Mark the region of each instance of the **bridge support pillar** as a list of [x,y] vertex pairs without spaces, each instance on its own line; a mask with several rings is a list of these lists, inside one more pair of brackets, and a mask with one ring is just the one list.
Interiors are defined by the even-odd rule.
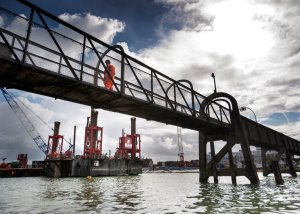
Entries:
[[[214,183],[218,183],[218,176],[231,176],[232,182],[233,184],[237,184],[236,179],[237,173],[235,168],[234,163],[232,152],[232,147],[236,144],[235,133],[232,132],[228,134],[218,135],[215,136],[211,135],[204,135],[203,133],[199,132],[199,163],[200,177],[199,181],[202,182],[207,182],[209,176],[213,176],[214,178]],[[230,175],[229,175],[227,170],[223,171],[218,171],[217,168],[217,163],[221,161],[222,159],[228,152],[229,159],[230,171]],[[216,155],[214,145],[214,140],[212,139],[221,139],[225,141],[227,140],[227,143]],[[207,157],[206,150],[206,146],[207,142],[210,142],[211,152],[211,160],[208,164],[206,161]],[[241,176],[241,171],[240,174]]]
[[208,178],[209,177],[208,172],[206,168],[207,163],[206,162],[207,155],[206,152],[206,144],[207,142],[205,136],[202,132],[199,132],[199,173],[200,173],[199,177],[199,181],[202,182],[207,182]]
[[289,167],[290,174],[294,177],[297,177],[297,174],[293,164],[291,156],[287,148],[286,151],[286,156]]
[[259,184],[259,181],[257,173],[252,154],[250,148],[248,140],[245,133],[247,133],[246,132],[240,118],[240,115],[237,113],[233,111],[232,114],[231,119],[232,117],[232,122],[235,132],[237,132],[239,140],[242,150],[246,166],[245,170],[246,174],[246,177],[250,180],[251,184]]
[[276,184],[283,184],[284,182],[282,178],[281,172],[279,166],[278,161],[271,161],[272,167],[272,169],[274,173]]
[[286,142],[284,142],[285,146],[286,147],[282,147],[275,157],[271,160],[273,161],[277,161],[277,163],[280,159],[283,153],[286,153],[286,159],[288,163],[289,167],[289,172],[293,177],[297,177],[296,171],[292,161],[291,154],[290,154],[286,144]]
[[230,133],[228,137],[227,138],[227,144],[229,160],[231,176],[232,184],[236,184],[237,183],[236,180],[236,175],[234,163],[232,151],[232,146],[234,143],[234,133]]
[[218,183],[218,178],[217,165],[216,161],[215,154],[214,142],[212,141],[210,141],[211,153],[212,164],[213,166],[213,171],[214,183]]
[[285,148],[286,157],[289,167],[290,174],[294,177],[297,177],[297,174],[292,161],[291,155],[288,148],[286,139],[282,134],[282,138],[284,142]]
[[269,169],[267,165],[266,158],[266,152],[269,151],[263,148],[261,148],[262,164],[263,172],[263,176],[268,176],[269,172],[270,173]]

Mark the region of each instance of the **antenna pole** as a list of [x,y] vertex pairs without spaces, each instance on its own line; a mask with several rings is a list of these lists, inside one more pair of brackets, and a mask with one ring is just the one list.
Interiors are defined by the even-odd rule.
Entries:
[[213,80],[214,78],[214,84],[215,90],[214,88],[214,93],[217,93],[216,86],[215,76],[213,72],[212,75]]

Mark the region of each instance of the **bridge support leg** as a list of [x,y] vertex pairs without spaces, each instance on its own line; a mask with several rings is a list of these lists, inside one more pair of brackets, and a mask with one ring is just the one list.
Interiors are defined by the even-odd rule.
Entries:
[[207,182],[208,178],[208,174],[206,168],[206,142],[205,135],[201,132],[199,132],[199,173],[200,171],[199,180],[201,182]]
[[294,177],[297,177],[297,174],[293,164],[291,156],[287,148],[286,151],[286,156],[289,167],[290,174]]
[[274,173],[276,184],[283,184],[284,182],[282,178],[281,172],[279,166],[278,161],[271,161],[272,167]]
[[[227,143],[215,156],[215,163],[217,163],[221,161],[222,159],[227,153],[232,156],[231,148],[235,145],[235,143],[234,136],[231,143]],[[210,174],[211,176],[211,172],[213,172],[213,167],[215,164],[213,163],[213,159],[208,163],[206,164],[206,168],[207,176],[208,178]],[[233,161],[233,157],[231,159],[232,161],[231,166],[230,166],[232,171],[231,172],[232,180],[233,184],[236,183],[236,178],[235,180],[236,175],[235,173]],[[228,140],[228,136],[223,138]],[[208,137],[206,136],[209,140],[211,137],[211,136]],[[219,173],[218,174],[219,176]]]
[[294,167],[296,170],[297,167],[300,163],[300,159],[295,163]]
[[211,154],[213,169],[214,183],[218,183],[218,175],[217,168],[216,164],[217,165],[216,161],[215,154],[214,142],[212,140],[210,143],[211,150]]
[[237,184],[236,177],[235,167],[234,164],[232,150],[232,144],[234,144],[234,137],[234,133],[230,133],[232,134],[229,134],[227,141],[227,145],[228,151],[229,160],[231,175],[232,184]]
[[263,176],[268,176],[268,175],[270,172],[267,165],[266,160],[266,154],[267,150],[263,148],[261,148],[262,163],[263,172]]
[[282,138],[284,142],[285,148],[286,157],[289,167],[290,174],[294,177],[297,177],[297,174],[293,164],[292,160],[287,144],[286,138],[282,135]]
[[235,116],[230,117],[233,118],[232,122],[234,122],[234,127],[236,132],[238,132],[239,139],[241,146],[245,162],[246,166],[246,177],[250,180],[251,184],[259,184],[259,181],[256,169],[253,158],[248,141],[247,136],[246,138],[244,127],[242,123],[239,115],[235,115]]
[[[246,177],[250,180],[251,184],[259,184],[259,181],[250,148],[244,125],[240,116],[239,111],[238,105],[236,99],[230,95],[226,93],[219,92],[219,93],[214,92],[214,93],[209,96],[208,95],[208,99],[203,101],[201,105],[201,112],[204,116],[205,114],[204,109],[206,109],[209,104],[209,100],[212,100],[218,98],[225,98],[230,100],[232,108],[231,112],[230,110],[231,125],[235,134],[235,136],[237,135],[238,136],[238,140],[236,143],[240,142],[246,165]],[[216,158],[218,162],[219,155],[220,157],[223,152],[223,148],[217,155]],[[228,151],[226,147],[224,152]]]

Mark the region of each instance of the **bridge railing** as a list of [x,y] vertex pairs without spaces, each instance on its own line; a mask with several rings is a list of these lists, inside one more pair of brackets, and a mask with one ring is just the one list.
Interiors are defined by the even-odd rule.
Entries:
[[[27,64],[35,66],[63,75],[67,76],[79,82],[90,84],[104,88],[103,79],[104,74],[107,70],[104,63],[106,59],[109,59],[116,69],[116,74],[114,80],[114,87],[113,91],[122,95],[145,101],[153,105],[159,105],[177,112],[188,115],[195,118],[201,118],[208,121],[214,121],[222,126],[225,123],[230,124],[230,106],[226,107],[218,102],[209,100],[207,109],[201,109],[201,103],[208,98],[194,90],[192,84],[188,81],[184,80],[176,81],[130,56],[126,54],[120,46],[113,47],[69,24],[28,2],[20,0],[18,0],[31,8],[31,12],[30,19],[13,13],[3,8],[0,8],[0,17],[3,21],[0,25],[0,41],[7,50],[1,49],[0,54],[14,59],[21,64]],[[54,21],[56,27],[51,29],[48,25],[49,20],[52,26]]]

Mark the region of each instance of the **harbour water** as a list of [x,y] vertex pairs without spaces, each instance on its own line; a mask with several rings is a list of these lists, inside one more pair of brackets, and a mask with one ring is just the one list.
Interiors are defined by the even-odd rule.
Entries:
[[96,177],[91,179],[81,178],[58,178],[60,179],[42,177],[22,178],[0,178],[0,213],[120,213],[300,213],[300,177],[294,178],[288,175],[283,175],[285,183],[282,185],[276,185],[273,175],[265,178],[259,172],[259,176],[261,181],[260,185],[251,185],[245,177],[237,177],[238,185],[232,185],[229,177],[219,177],[219,184],[214,184],[211,178],[207,184],[203,184],[199,183],[199,173],[147,173],[136,176],[102,177]]

